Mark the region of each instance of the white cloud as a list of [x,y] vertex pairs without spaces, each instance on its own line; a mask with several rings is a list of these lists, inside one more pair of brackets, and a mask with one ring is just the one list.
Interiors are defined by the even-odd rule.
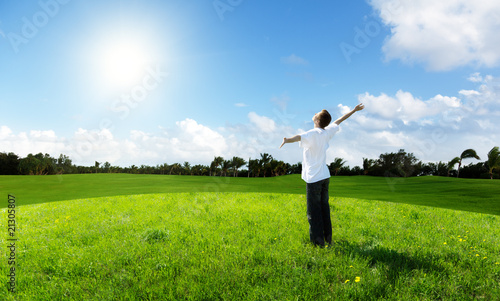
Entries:
[[292,54],[286,57],[282,57],[281,60],[282,63],[292,65],[301,65],[305,66],[309,65],[309,62],[303,58],[300,57],[294,54]]
[[43,131],[33,130],[31,131],[30,132],[30,136],[39,140],[44,141],[55,141],[57,138],[55,132],[51,130],[47,131]]
[[481,94],[477,91],[473,90],[461,90],[460,89],[459,94],[466,96],[466,97],[471,96],[478,96]]
[[237,107],[247,107],[248,105],[244,103],[235,103],[234,105]]
[[224,137],[219,133],[203,125],[199,124],[194,120],[190,119],[186,119],[176,123],[178,130],[176,134],[178,140],[174,145],[177,152],[187,152],[188,154],[193,152],[199,155],[207,154],[214,155],[221,155],[226,151],[227,145]]
[[379,96],[374,96],[368,93],[363,94],[358,97],[359,101],[365,104],[366,111],[387,120],[402,120],[405,124],[411,122],[420,120],[424,118],[434,116],[443,112],[451,108],[456,108],[460,107],[460,98],[437,95],[428,100],[424,101],[415,97],[410,93],[399,90],[394,97],[389,96],[383,93]]
[[483,80],[483,79],[479,72],[478,72],[471,74],[469,78],[468,79],[469,81],[474,82],[482,82]]
[[5,139],[11,135],[12,133],[11,129],[6,126],[1,126],[0,129],[0,139]]
[[[279,154],[277,150],[282,138],[290,135],[295,131],[289,126],[277,126],[273,119],[250,112],[246,123],[231,127],[227,126],[216,130],[201,124],[190,118],[176,122],[174,127],[167,130],[163,129],[160,133],[149,133],[138,130],[132,130],[126,138],[117,138],[107,129],[97,130],[79,129],[69,138],[58,137],[54,131],[44,131],[34,130],[27,134],[23,132],[16,134],[7,126],[0,126],[0,152],[13,152],[24,158],[28,153],[47,153],[54,157],[58,157],[61,153],[67,155],[78,165],[93,165],[94,161],[103,162],[107,161],[114,165],[126,166],[144,164],[148,165],[180,163],[187,161],[193,164],[209,164],[215,156],[221,156],[227,159],[237,155],[246,159],[260,157],[260,153],[268,153]],[[291,155],[281,152],[282,160],[291,159],[293,163],[299,160],[298,153]]]
[[249,118],[251,123],[252,123],[261,131],[266,133],[275,131],[276,130],[276,126],[275,121],[269,118],[264,116],[260,116],[254,112],[250,112],[248,115],[248,119]]
[[[376,96],[366,93],[358,97],[365,103],[365,110],[358,112],[341,124],[342,129],[331,142],[327,155],[327,164],[337,157],[344,158],[349,166],[362,165],[362,158],[376,159],[381,153],[396,152],[401,148],[426,162],[449,161],[467,148],[474,148],[483,159],[493,146],[500,146],[500,129],[498,122],[500,115],[500,82],[497,78],[477,75],[477,90],[460,90],[459,97],[438,95],[426,100],[419,99],[408,92],[399,91],[394,95],[383,94]],[[0,152],[13,152],[23,157],[30,153],[48,153],[55,157],[62,153],[68,155],[76,165],[93,165],[94,161],[103,162],[107,161],[114,165],[126,166],[144,164],[148,165],[180,163],[187,161],[193,164],[209,164],[215,155],[228,159],[236,155],[245,159],[260,157],[260,153],[270,153],[274,158],[294,164],[302,160],[302,152],[297,143],[279,149],[282,139],[308,130],[310,125],[303,129],[303,122],[298,127],[296,118],[282,119],[277,110],[272,116],[264,116],[250,111],[247,120],[237,124],[214,128],[199,123],[191,118],[178,121],[172,126],[154,134],[138,130],[131,131],[126,137],[116,137],[108,129],[98,130],[79,129],[70,137],[60,137],[52,130],[35,130],[28,132],[16,132],[7,126],[0,126]],[[330,112],[334,120],[351,110],[348,106],[340,104]]]
[[467,65],[494,67],[500,63],[500,34],[500,2],[493,0],[472,1],[466,0],[443,0],[439,1],[429,0],[402,1],[396,0],[371,0],[370,4],[379,14],[383,22],[391,28],[391,35],[386,39],[383,49],[387,60],[398,59],[408,63],[423,63],[428,69],[437,71],[448,70]]

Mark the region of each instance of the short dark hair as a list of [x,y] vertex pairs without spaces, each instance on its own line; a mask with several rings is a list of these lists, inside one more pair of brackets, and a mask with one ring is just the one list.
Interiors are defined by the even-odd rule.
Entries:
[[329,125],[332,119],[331,116],[327,110],[323,109],[318,115],[318,123],[319,127],[324,128]]

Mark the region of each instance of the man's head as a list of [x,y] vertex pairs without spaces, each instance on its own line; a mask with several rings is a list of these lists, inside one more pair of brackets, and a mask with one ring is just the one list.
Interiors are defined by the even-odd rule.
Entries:
[[315,114],[312,120],[314,121],[314,123],[315,127],[324,128],[329,125],[332,119],[331,116],[328,111],[323,109],[323,110]]

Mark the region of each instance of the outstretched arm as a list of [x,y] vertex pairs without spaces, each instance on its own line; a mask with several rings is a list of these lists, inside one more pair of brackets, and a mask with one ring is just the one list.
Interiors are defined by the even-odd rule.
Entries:
[[364,105],[360,103],[355,108],[338,119],[334,122],[334,123],[338,125],[342,122],[347,119],[351,116],[357,111],[363,110],[364,109]]
[[297,136],[294,136],[290,138],[283,138],[283,141],[281,145],[280,144],[280,148],[286,143],[291,143],[301,141],[301,136],[299,135],[295,135]]

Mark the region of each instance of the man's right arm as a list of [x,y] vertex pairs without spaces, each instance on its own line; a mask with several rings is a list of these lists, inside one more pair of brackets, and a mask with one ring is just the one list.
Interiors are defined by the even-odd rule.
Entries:
[[300,135],[296,135],[290,138],[283,138],[283,141],[280,147],[280,148],[286,143],[291,143],[301,141],[301,137]]

